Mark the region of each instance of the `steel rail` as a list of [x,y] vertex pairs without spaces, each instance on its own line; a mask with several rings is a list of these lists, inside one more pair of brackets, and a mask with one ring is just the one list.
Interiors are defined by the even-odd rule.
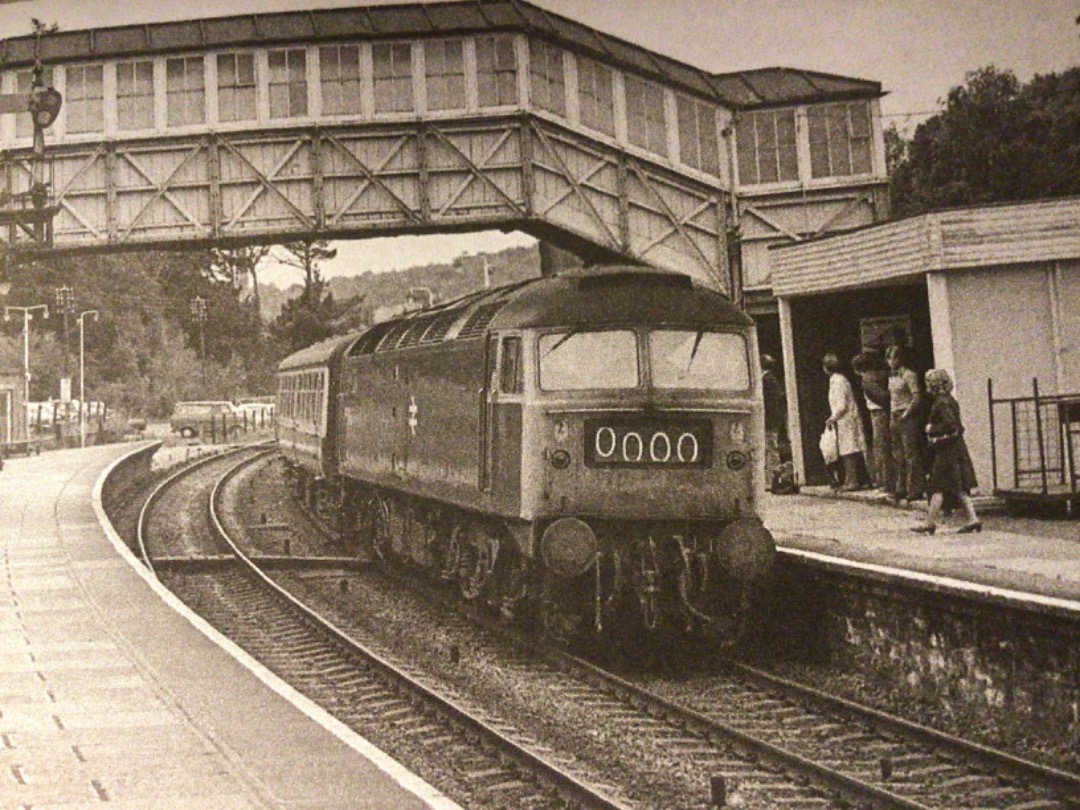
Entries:
[[181,478],[211,463],[246,450],[250,447],[241,447],[205,456],[174,471],[156,485],[144,502],[140,510],[136,525],[136,540],[140,557],[155,577],[159,578],[149,551],[145,528],[152,509],[165,491]]
[[907,734],[931,745],[947,749],[958,754],[998,768],[1014,776],[1026,779],[1035,779],[1080,797],[1080,774],[1048,766],[896,716],[776,675],[744,663],[732,662],[731,668],[743,676],[803,700],[816,703],[822,708],[856,717],[885,730]]
[[511,757],[522,766],[546,779],[571,806],[601,810],[632,810],[628,806],[598,792],[562,769],[552,764],[520,745],[452,701],[423,685],[383,657],[368,649],[331,621],[303,603],[279,585],[240,549],[224,525],[218,512],[218,504],[226,484],[255,458],[245,459],[222,475],[212,490],[209,500],[212,525],[222,540],[230,546],[237,558],[254,576],[318,628],[325,631],[338,643],[361,658],[384,676],[408,690],[425,703],[434,706],[457,725]]

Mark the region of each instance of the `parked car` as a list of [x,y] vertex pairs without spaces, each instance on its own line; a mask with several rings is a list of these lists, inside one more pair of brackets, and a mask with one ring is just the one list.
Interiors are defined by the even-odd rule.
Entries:
[[171,431],[178,433],[185,438],[192,438],[202,435],[221,435],[222,429],[228,434],[236,433],[243,419],[230,401],[183,401],[176,404],[170,420]]

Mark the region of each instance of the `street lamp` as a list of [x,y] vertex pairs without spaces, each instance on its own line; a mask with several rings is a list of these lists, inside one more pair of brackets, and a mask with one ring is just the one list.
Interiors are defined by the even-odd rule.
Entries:
[[98,310],[87,310],[78,315],[80,347],[80,391],[79,395],[80,401],[80,447],[85,449],[86,433],[86,412],[85,389],[85,360],[84,337],[84,320],[86,316],[91,315],[96,323],[98,315]]
[[31,377],[29,365],[29,324],[34,310],[42,310],[44,319],[48,319],[49,311],[47,305],[35,305],[27,307],[4,306],[4,321],[10,321],[10,312],[21,312],[23,316],[24,368],[24,402],[27,449],[28,454],[30,450],[30,414],[29,410],[30,394],[30,381]]

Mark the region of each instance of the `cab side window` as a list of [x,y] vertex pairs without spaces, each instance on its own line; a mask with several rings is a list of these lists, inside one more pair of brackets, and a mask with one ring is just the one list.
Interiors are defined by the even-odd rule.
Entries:
[[511,394],[519,394],[523,392],[522,346],[521,338],[516,336],[502,338],[502,344],[499,389],[502,393]]

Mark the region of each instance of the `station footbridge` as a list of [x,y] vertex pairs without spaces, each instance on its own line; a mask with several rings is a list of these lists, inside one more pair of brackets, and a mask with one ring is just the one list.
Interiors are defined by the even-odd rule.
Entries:
[[[741,301],[766,307],[769,296],[768,246],[881,220],[888,214],[879,82],[774,66],[720,75],[677,61],[519,0],[474,0],[273,13],[60,32],[0,41],[3,93],[28,91],[38,48],[45,79],[64,97],[59,115],[47,133],[47,173],[49,228],[22,228],[16,215],[4,217],[3,250],[87,251],[174,248],[494,229],[523,231],[588,259],[622,259],[686,272]],[[0,116],[0,201],[10,207],[28,203],[33,175],[33,123],[27,113]]]

